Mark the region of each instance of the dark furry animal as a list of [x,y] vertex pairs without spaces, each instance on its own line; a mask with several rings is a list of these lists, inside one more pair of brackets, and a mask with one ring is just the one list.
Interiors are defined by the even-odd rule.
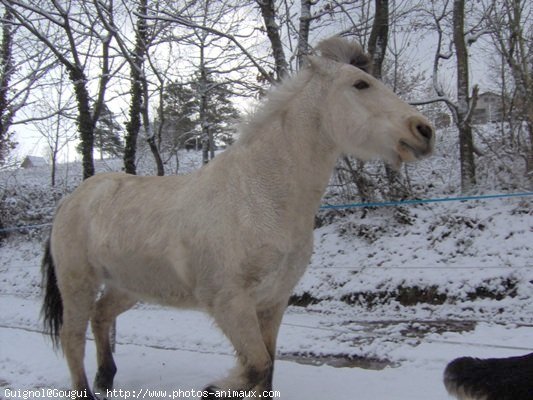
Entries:
[[461,400],[533,400],[533,353],[517,357],[482,359],[467,357],[458,358],[449,363],[444,372],[444,384],[450,394]]

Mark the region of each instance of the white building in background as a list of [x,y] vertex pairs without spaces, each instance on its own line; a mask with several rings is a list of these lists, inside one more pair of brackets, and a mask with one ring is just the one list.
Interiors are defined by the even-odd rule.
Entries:
[[476,106],[473,113],[472,122],[475,124],[485,124],[491,122],[500,122],[503,118],[503,104],[501,96],[492,92],[485,92],[478,95]]
[[29,168],[46,166],[48,165],[46,161],[43,157],[33,156],[26,156],[22,162],[21,165],[22,168]]

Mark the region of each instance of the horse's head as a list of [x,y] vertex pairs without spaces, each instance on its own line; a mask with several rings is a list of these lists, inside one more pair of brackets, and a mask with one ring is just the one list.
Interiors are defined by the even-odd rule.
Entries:
[[435,137],[434,129],[427,119],[414,108],[402,100],[381,82],[369,74],[369,60],[358,44],[348,42],[339,38],[332,38],[321,43],[318,47],[322,56],[310,56],[309,61],[312,69],[317,76],[321,92],[319,110],[324,131],[328,133],[342,152],[353,155],[361,159],[380,158],[397,167],[403,162],[414,161],[430,154],[433,149]]

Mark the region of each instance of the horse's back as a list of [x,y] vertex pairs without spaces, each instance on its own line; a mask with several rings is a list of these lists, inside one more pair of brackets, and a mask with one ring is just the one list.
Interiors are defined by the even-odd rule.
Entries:
[[[52,251],[60,269],[67,275],[81,272],[84,267],[87,272],[101,281],[105,281],[130,292],[147,292],[148,296],[163,292],[169,297],[183,297],[183,291],[175,288],[173,282],[184,281],[188,279],[181,270],[177,270],[169,258],[173,257],[185,264],[183,245],[176,236],[178,220],[185,215],[180,213],[177,199],[182,191],[178,188],[185,179],[181,177],[142,177],[118,173],[107,173],[97,175],[86,180],[70,195],[61,204],[56,214],[52,232]],[[151,285],[150,280],[157,275],[159,283],[156,288]],[[169,240],[174,240],[171,246]]]

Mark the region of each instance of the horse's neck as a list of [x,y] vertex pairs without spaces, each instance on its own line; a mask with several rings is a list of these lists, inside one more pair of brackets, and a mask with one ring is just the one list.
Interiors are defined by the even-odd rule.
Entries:
[[267,168],[262,168],[262,173],[268,174],[272,177],[282,177],[282,179],[271,179],[281,185],[285,185],[285,188],[279,188],[280,192],[288,193],[285,206],[293,210],[299,215],[312,218],[318,209],[321,198],[329,181],[338,153],[328,137],[321,132],[319,114],[303,99],[294,99],[284,112],[273,118],[263,132],[258,132],[259,146],[254,146],[257,159],[271,158]]
[[287,120],[284,127],[284,134],[287,142],[291,143],[294,166],[294,173],[293,180],[298,183],[299,193],[308,198],[310,207],[317,208],[328,183],[338,155],[334,146],[330,141],[329,136],[324,135],[320,130],[320,121],[317,114],[312,110],[300,110],[298,107],[294,110],[295,118],[290,119],[291,110],[288,111]]

